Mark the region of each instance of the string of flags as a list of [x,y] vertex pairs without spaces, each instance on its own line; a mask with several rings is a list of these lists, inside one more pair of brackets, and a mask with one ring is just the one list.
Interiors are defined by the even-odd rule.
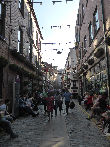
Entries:
[[[56,43],[43,43],[41,44],[50,45],[58,44]],[[62,43],[58,43],[60,46],[61,44]],[[69,44],[72,42],[69,42],[67,43],[66,44],[70,43]],[[54,50],[56,50],[55,48]]]
[[[51,25],[51,29],[56,28],[62,29],[62,26],[53,25],[52,27]],[[71,25],[65,25],[69,28],[70,28]],[[42,29],[44,28],[43,26]]]
[[[55,3],[63,2],[61,1],[52,1],[54,6]],[[66,0],[66,5],[68,1],[74,1],[72,0]]]
[[[55,3],[59,3],[63,1],[57,0],[53,1],[52,2],[54,6]],[[41,1],[39,2],[29,2],[32,3],[39,3],[41,5],[44,3]],[[66,5],[67,3],[67,2],[72,1],[74,0],[66,0]]]
[[[53,28],[60,28],[61,30],[62,26],[58,26],[54,25],[56,26],[51,26],[51,30]],[[70,28],[70,25],[68,25],[66,26]]]

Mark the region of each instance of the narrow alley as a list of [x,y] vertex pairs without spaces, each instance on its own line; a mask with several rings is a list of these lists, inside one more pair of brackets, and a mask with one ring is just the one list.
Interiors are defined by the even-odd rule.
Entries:
[[73,110],[69,110],[69,114],[65,116],[65,108],[63,105],[63,110],[62,115],[58,114],[55,118],[54,114],[53,117],[50,121],[48,121],[48,117],[44,115],[42,104],[39,108],[39,112],[40,112],[39,116],[34,118],[30,116],[22,117],[16,120],[12,125],[13,129],[18,133],[19,137],[15,139],[10,139],[9,135],[4,134],[0,134],[0,147],[110,147],[110,140],[105,136],[103,134],[98,128],[95,124],[95,123],[86,119],[87,115],[83,109],[78,104],[76,100],[75,99],[75,104],[76,104],[75,108]]
[[[0,0],[0,147],[110,147],[110,0]],[[71,102],[72,98],[74,101],[72,106]],[[48,114],[53,118],[49,119]],[[57,113],[58,108],[60,112]]]

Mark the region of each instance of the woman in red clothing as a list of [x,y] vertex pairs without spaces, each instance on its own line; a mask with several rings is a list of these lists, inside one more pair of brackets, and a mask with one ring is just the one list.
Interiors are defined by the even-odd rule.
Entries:
[[52,93],[48,93],[48,97],[44,100],[46,100],[47,107],[47,111],[49,118],[50,121],[50,115],[52,119],[53,116],[53,112],[54,106],[54,96],[53,98]]
[[91,109],[91,108],[93,105],[93,94],[91,94],[87,97],[86,110]]

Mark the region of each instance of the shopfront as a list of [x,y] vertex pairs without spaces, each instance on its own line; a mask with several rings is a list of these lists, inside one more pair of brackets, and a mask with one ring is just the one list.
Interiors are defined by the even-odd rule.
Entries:
[[107,75],[106,66],[106,62],[105,58],[99,62],[93,67],[89,70],[88,71],[85,77],[85,91],[92,92],[98,94],[104,92],[108,91],[107,90]]

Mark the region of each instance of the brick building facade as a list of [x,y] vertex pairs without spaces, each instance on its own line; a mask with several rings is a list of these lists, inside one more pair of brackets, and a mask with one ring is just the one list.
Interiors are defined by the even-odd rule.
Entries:
[[109,93],[109,68],[110,64],[109,61],[110,61],[109,56],[109,45],[105,42],[108,42],[106,40],[110,37],[106,37],[109,36],[110,21],[110,12],[109,8],[110,4],[110,0],[105,0],[107,1],[101,0],[94,1],[92,0],[80,0],[75,30],[76,45],[75,45],[77,57],[77,66],[79,81],[79,85],[80,93],[83,97],[84,93],[84,92],[88,91],[94,93],[106,92],[108,91]]
[[4,0],[0,2],[0,98],[4,99],[8,98],[11,100],[11,104],[9,108],[10,110],[14,112],[19,95],[27,92],[31,94],[33,94],[35,89],[37,89],[38,85],[39,76],[38,74],[40,73],[41,57],[40,53],[41,49],[41,44],[42,36],[37,20],[32,4],[29,0],[19,0],[13,1]]

